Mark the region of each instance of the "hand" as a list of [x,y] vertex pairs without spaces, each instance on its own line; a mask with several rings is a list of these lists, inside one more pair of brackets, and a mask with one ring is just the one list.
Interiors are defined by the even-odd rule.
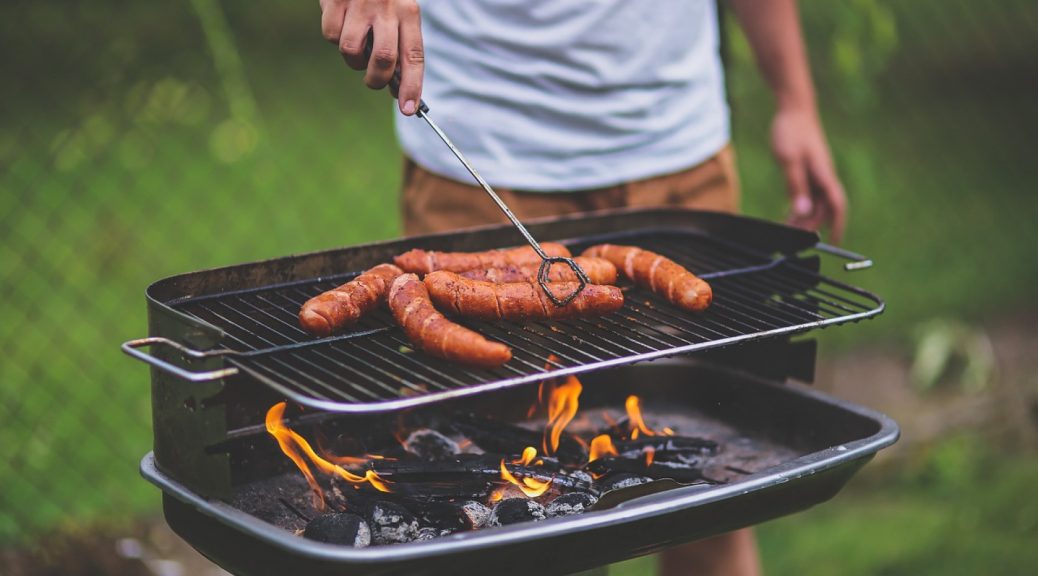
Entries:
[[778,110],[772,125],[772,150],[785,175],[792,206],[788,222],[798,227],[817,231],[825,223],[829,228],[831,241],[838,244],[842,239],[845,228],[847,209],[847,202],[844,189],[836,173],[821,124],[815,112],[798,109]]
[[[381,89],[389,83],[398,66],[401,74],[399,94],[394,94],[398,99],[401,112],[407,116],[416,113],[421,96],[424,67],[424,53],[420,19],[420,10],[416,0],[319,0],[322,11],[322,33],[328,41],[337,44],[348,66],[356,70],[366,70],[364,82],[370,89]],[[370,59],[366,57],[365,50],[369,31],[374,38]]]

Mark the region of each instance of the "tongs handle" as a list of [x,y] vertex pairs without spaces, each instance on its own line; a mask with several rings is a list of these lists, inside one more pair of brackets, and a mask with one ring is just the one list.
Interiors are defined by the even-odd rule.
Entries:
[[[538,284],[554,304],[561,307],[573,301],[590,282],[589,278],[576,262],[570,258],[560,257],[549,257],[539,244],[490,185],[486,182],[449,138],[429,116],[429,106],[421,99],[415,116],[423,119],[451,151],[517,229],[542,260],[537,277]],[[577,276],[580,285],[570,295],[560,298],[551,291],[548,282],[551,266],[556,263],[566,263]],[[398,94],[400,83],[400,70],[396,69],[389,83],[391,93],[395,98]],[[373,32],[369,31],[365,46],[365,57],[370,60],[374,42]]]
[[149,337],[127,341],[120,346],[123,352],[139,360],[182,379],[192,382],[209,382],[238,374],[237,367],[222,368],[205,372],[192,372],[138,349],[142,347],[161,345],[170,347],[180,352],[183,356],[198,359],[202,359],[229,354],[231,351],[224,349],[205,351],[199,351],[184,346],[175,341],[161,337]]

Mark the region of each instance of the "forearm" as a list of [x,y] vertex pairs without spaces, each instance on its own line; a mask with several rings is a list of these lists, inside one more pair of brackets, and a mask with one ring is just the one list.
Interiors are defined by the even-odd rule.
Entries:
[[814,89],[802,36],[796,0],[729,0],[751,46],[760,69],[774,93],[779,109],[797,109],[814,113],[816,109]]

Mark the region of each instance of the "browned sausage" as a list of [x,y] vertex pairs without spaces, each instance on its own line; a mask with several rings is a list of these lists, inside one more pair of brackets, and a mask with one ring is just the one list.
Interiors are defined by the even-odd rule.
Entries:
[[354,279],[346,283],[312,298],[303,304],[299,314],[299,321],[302,328],[308,332],[320,336],[328,336],[333,332],[357,321],[365,314],[385,301],[391,281],[404,272],[392,264],[380,264],[368,270]]
[[709,284],[675,262],[661,255],[635,247],[605,244],[590,247],[584,251],[583,256],[604,258],[610,261],[631,280],[641,286],[648,288],[677,306],[690,311],[701,311],[707,308],[712,300],[712,290]]
[[[555,306],[536,282],[494,283],[468,279],[450,271],[438,271],[427,275],[424,280],[433,302],[441,309],[457,315],[489,320],[558,319],[604,314],[618,310],[624,304],[621,290],[615,286],[587,285],[573,301],[564,307]],[[562,298],[572,293],[580,284],[576,282],[561,282],[548,285],[557,297]]]
[[[499,268],[478,268],[460,273],[461,276],[471,279],[498,283],[536,281],[540,266],[538,263],[515,266],[511,266]],[[617,271],[615,266],[607,260],[599,258],[590,258],[578,257],[573,259],[586,273],[591,283],[596,284],[615,284],[617,277]],[[554,263],[549,273],[549,282],[561,282],[578,281],[576,273],[566,263]]]
[[425,285],[413,274],[405,274],[396,278],[389,289],[389,306],[397,322],[404,330],[409,340],[418,348],[430,355],[462,363],[483,367],[492,368],[500,366],[511,359],[511,349],[506,345],[488,340],[481,335],[449,320],[434,308]]
[[[439,270],[447,270],[455,272],[461,272],[478,268],[493,268],[513,266],[520,266],[526,264],[540,264],[541,257],[529,246],[522,247],[502,250],[493,250],[481,252],[442,252],[413,249],[394,258],[395,264],[406,272],[424,274]],[[548,256],[559,256],[570,257],[571,253],[566,247],[560,244],[547,242],[540,245]]]

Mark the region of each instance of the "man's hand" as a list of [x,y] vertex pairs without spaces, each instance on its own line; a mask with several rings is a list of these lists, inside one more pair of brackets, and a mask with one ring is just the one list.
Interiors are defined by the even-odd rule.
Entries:
[[835,171],[826,139],[819,120],[813,110],[780,109],[773,120],[771,137],[772,150],[784,173],[791,204],[789,223],[795,226],[817,231],[823,224],[829,227],[831,240],[836,244],[841,241],[845,227],[847,210],[847,201],[843,187]]
[[[421,96],[424,67],[424,55],[419,6],[415,0],[319,0],[322,11],[322,33],[328,41],[337,44],[348,66],[356,70],[366,70],[364,81],[369,88],[381,89],[389,83],[396,69],[400,69],[401,79],[398,97],[400,111],[407,116],[416,113]],[[369,31],[374,36],[370,60],[365,54]]]

